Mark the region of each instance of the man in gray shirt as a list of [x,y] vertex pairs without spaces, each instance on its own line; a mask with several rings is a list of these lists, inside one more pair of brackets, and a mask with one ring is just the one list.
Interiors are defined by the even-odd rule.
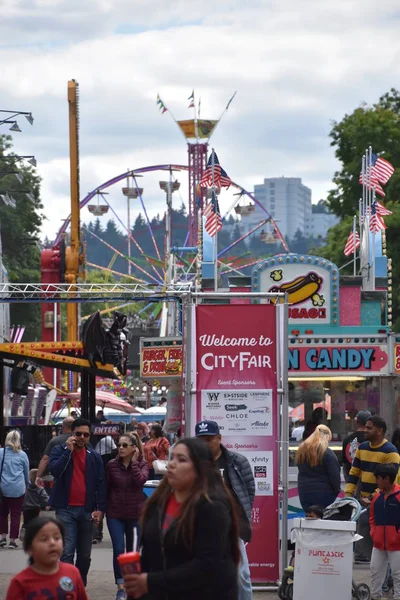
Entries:
[[74,421],[74,417],[70,416],[65,418],[62,422],[62,433],[49,441],[44,451],[43,457],[42,457],[38,467],[36,479],[36,484],[41,486],[43,476],[47,469],[48,465],[50,461],[50,456],[52,449],[56,446],[64,444],[67,440],[72,434],[71,426]]

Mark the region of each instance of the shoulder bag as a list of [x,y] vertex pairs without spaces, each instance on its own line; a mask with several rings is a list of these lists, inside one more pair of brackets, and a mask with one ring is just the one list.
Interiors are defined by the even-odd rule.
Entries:
[[152,467],[155,473],[156,474],[161,475],[165,475],[167,472],[168,465],[168,461],[167,460],[159,459],[153,450],[150,450],[151,454],[155,457],[155,459],[152,464]]

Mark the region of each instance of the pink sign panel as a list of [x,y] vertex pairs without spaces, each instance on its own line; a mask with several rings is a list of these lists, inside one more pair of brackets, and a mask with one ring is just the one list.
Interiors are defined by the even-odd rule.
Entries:
[[256,495],[252,515],[253,537],[247,548],[251,573],[253,582],[275,582],[279,576],[279,542],[278,519],[279,506],[278,489],[278,463],[277,448],[278,424],[277,375],[276,356],[277,352],[276,307],[272,305],[201,305],[196,307],[197,404],[196,409],[197,420],[213,420],[218,423],[222,436],[222,442],[228,450],[241,453],[249,460],[255,480]]

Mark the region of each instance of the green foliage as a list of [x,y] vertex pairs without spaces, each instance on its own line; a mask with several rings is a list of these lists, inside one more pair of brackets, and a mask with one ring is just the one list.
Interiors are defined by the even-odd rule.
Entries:
[[[40,229],[43,218],[41,211],[43,207],[40,198],[40,180],[34,169],[15,159],[15,155],[12,151],[12,142],[10,136],[0,136],[0,194],[8,193],[16,200],[16,209],[0,202],[0,220],[3,260],[8,272],[9,282],[40,282],[40,252],[38,244]],[[33,340],[40,338],[40,306],[36,304],[10,304],[11,323],[24,325],[26,328],[25,339]],[[20,183],[13,173],[2,175],[11,171],[17,171],[22,178]],[[28,197],[27,192],[31,194],[32,198]]]
[[334,122],[330,135],[332,140],[331,145],[336,148],[335,156],[342,164],[341,170],[335,173],[333,181],[336,185],[335,189],[331,190],[328,196],[328,203],[330,210],[339,216],[353,215],[357,211],[361,190],[359,182],[359,175],[361,168],[361,158],[367,148],[371,145],[374,152],[383,156],[398,169],[385,187],[386,199],[390,201],[398,201],[400,196],[400,95],[397,90],[393,89],[388,93],[382,96],[377,103],[371,107],[365,104],[361,105],[350,114],[345,116],[340,122]]

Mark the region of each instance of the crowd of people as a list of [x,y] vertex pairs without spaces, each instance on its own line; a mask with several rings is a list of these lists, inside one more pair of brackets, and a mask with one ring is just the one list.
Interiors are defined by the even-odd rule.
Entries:
[[[67,591],[71,600],[88,600],[85,589],[90,566],[94,530],[98,529],[105,518],[112,542],[116,600],[145,598],[149,600],[161,598],[188,599],[249,600],[252,596],[250,574],[245,545],[251,538],[251,513],[255,492],[255,484],[250,465],[245,457],[222,446],[219,425],[214,421],[203,421],[197,425],[194,438],[181,439],[170,445],[160,425],[139,424],[113,440],[114,448],[106,441],[94,448],[90,445],[91,429],[90,421],[80,418],[66,418],[63,423],[61,435],[51,438],[37,469],[29,470],[29,458],[22,449],[19,431],[10,431],[0,452],[0,546],[6,547],[9,532],[8,548],[17,548],[18,536],[29,559],[29,566],[11,580],[6,600],[33,598],[38,591],[45,597],[63,597]],[[141,550],[141,573],[121,573],[118,556],[137,549]],[[142,489],[149,478],[162,479],[147,502]],[[46,469],[55,477],[49,497],[41,485]],[[156,464],[168,460],[168,467],[164,476],[156,472]],[[43,512],[54,508],[56,514]],[[19,533],[22,512],[24,521]]]
[[[355,561],[361,563],[370,563],[372,595],[373,600],[380,598],[388,585],[388,579],[392,580],[395,599],[400,599],[400,484],[398,486],[400,458],[400,428],[394,431],[391,443],[386,438],[387,423],[379,416],[366,411],[360,411],[355,418],[355,431],[343,440],[342,462],[345,485],[344,495],[358,498],[363,508],[358,524],[358,533],[363,537],[355,545]],[[317,505],[321,511],[334,502],[341,490],[341,466],[337,457],[328,445],[332,437],[330,429],[325,425],[314,422],[315,427],[305,428],[297,454],[299,496],[302,507],[307,513],[312,505]]]

